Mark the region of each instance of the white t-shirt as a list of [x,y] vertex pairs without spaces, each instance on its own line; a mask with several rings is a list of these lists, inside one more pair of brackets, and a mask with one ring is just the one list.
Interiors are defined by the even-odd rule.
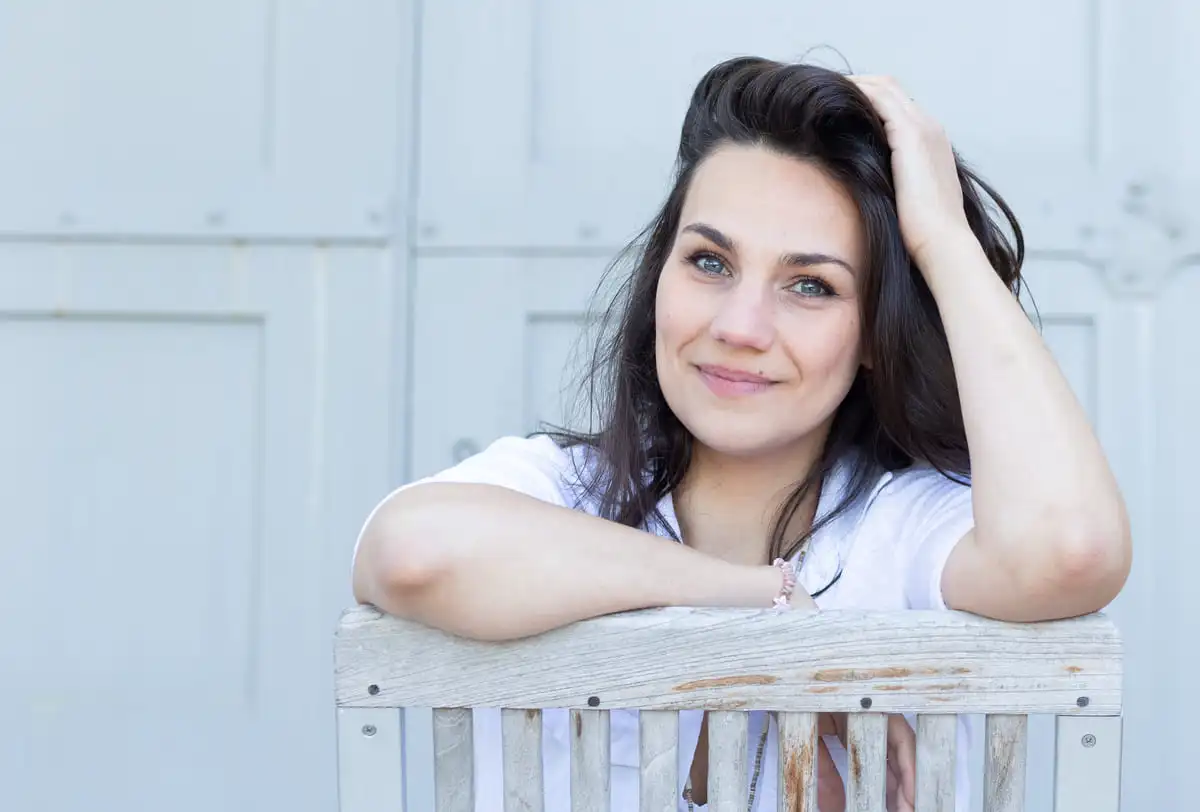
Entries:
[[[819,609],[849,608],[874,610],[945,609],[940,583],[944,565],[954,544],[974,526],[970,488],[951,481],[930,467],[920,466],[897,473],[884,472],[860,501],[813,536],[796,587],[812,594],[828,585],[842,568],[835,584],[815,598]],[[585,448],[561,449],[551,438],[540,435],[532,438],[504,437],[480,453],[434,475],[402,486],[401,490],[433,481],[499,485],[555,504],[596,514],[596,505],[581,494],[576,473],[592,465],[595,455]],[[503,812],[500,714],[495,708],[474,710],[476,812]],[[612,811],[621,812],[638,809],[639,737],[637,711],[611,711]],[[544,711],[543,748],[546,812],[569,812],[570,746],[567,710],[552,709]],[[756,711],[750,716],[750,754],[752,763],[764,722],[769,725],[754,809],[763,812],[777,809],[777,732],[773,717]],[[960,716],[956,776],[956,811],[969,809],[969,750],[980,740],[975,718]],[[681,793],[699,737],[702,711],[680,712],[679,780]],[[847,466],[838,466],[822,486],[817,515],[820,519],[835,506],[849,481]],[[842,775],[846,775],[844,750],[834,736],[824,739]],[[668,494],[657,507],[679,536],[672,500]],[[664,527],[651,525],[646,530],[669,537]]]

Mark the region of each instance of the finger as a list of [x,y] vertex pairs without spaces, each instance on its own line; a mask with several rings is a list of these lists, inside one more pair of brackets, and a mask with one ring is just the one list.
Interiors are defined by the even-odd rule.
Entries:
[[888,93],[880,86],[867,83],[857,83],[858,87],[867,98],[876,114],[882,119],[885,127],[896,132],[901,132],[905,130],[912,130],[915,119],[910,111],[892,95]]
[[915,103],[910,93],[893,77],[884,75],[867,75],[847,77],[861,85],[874,88],[891,96],[903,103],[915,106]]
[[917,122],[923,121],[927,116],[897,82],[889,77],[863,76],[861,77],[849,77],[871,101],[884,119],[897,122],[907,119]]

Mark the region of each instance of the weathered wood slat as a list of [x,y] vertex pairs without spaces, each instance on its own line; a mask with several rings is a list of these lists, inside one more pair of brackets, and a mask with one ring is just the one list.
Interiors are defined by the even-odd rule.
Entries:
[[780,613],[770,610],[655,609],[597,618],[525,639],[498,644],[466,640],[362,607],[344,615],[336,644],[338,704],[344,707],[565,707],[732,710],[747,707],[789,711],[859,711],[862,698],[870,697],[877,712],[982,713],[986,712],[1112,715],[1120,712],[1121,646],[1117,631],[1103,615],[1039,624],[1008,624],[953,611],[855,612],[846,610]]
[[986,717],[985,730],[986,743],[984,771],[984,812],[1024,812],[1028,716],[991,714]]
[[887,717],[884,713],[860,712],[848,716],[847,745],[849,773],[847,784],[846,812],[886,812],[886,793]]
[[922,714],[917,717],[917,757],[916,812],[955,812],[955,777],[958,725],[956,716],[943,714]]
[[673,711],[644,711],[639,714],[640,786],[640,812],[676,812],[678,788],[678,713]]
[[474,812],[473,751],[473,716],[470,708],[438,708],[433,710],[435,808],[440,812]]
[[544,791],[542,749],[542,712],[535,709],[506,709],[501,710],[503,762],[504,812],[542,812],[544,805]]
[[748,714],[741,711],[715,711],[708,714],[708,798],[710,812],[745,812],[748,785]]
[[1120,716],[1104,717],[1073,717],[1059,716],[1056,721],[1056,754],[1054,792],[1054,812],[1118,812],[1120,803],[1122,744],[1122,720]]
[[338,804],[338,812],[375,812],[380,809],[403,810],[405,803],[400,710],[387,708],[373,709],[349,708],[337,712]]
[[611,761],[610,750],[610,713],[606,710],[583,710],[577,709],[570,712],[571,738],[571,812],[610,812]]
[[778,812],[818,812],[817,801],[818,718],[815,713],[791,712],[778,714],[779,740],[779,775]]

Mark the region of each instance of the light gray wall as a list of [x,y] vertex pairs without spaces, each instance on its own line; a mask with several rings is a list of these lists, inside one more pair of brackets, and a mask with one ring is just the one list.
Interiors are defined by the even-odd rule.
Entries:
[[[335,800],[329,634],[347,603],[350,546],[367,511],[390,486],[449,465],[461,454],[564,413],[562,386],[592,287],[613,251],[645,221],[663,192],[687,95],[704,68],[739,52],[896,74],[1017,209],[1030,237],[1028,275],[1048,340],[1094,420],[1131,502],[1139,548],[1130,585],[1111,609],[1128,641],[1125,807],[1171,809],[1187,799],[1199,720],[1185,677],[1200,666],[1194,641],[1200,596],[1190,585],[1200,554],[1188,538],[1200,522],[1197,358],[1200,242],[1197,58],[1200,8],[1186,0],[805,3],[700,1],[366,0],[342,4],[276,0],[213,0],[204,4],[0,0],[0,375],[0,618],[0,808],[332,809]],[[426,809],[431,798],[428,714],[410,713],[407,731],[409,808]],[[1034,725],[1030,808],[1048,808],[1050,726]]]

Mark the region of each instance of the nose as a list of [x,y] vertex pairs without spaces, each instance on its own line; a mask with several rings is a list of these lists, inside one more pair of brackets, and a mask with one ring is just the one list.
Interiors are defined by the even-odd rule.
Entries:
[[771,303],[768,292],[759,287],[742,282],[726,292],[710,327],[712,338],[731,346],[764,351],[768,350],[775,339],[775,327]]

